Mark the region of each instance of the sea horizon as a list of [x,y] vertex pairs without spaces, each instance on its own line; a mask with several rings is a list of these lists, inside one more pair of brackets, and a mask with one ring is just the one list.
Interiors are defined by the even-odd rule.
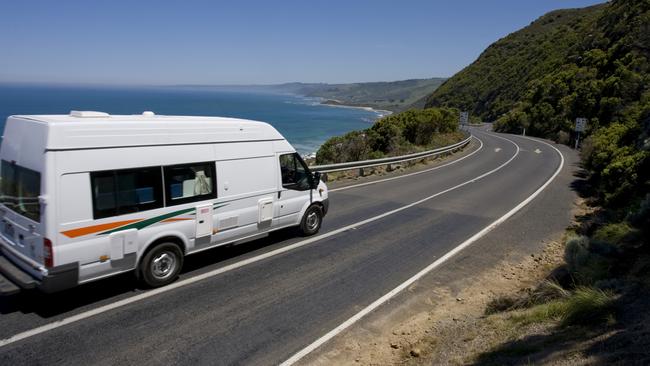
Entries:
[[281,132],[301,155],[312,155],[330,137],[342,135],[350,131],[368,128],[379,118],[391,113],[366,107],[322,104],[323,98],[304,96],[286,92],[255,88],[220,86],[180,86],[92,85],[37,83],[18,83],[2,82],[0,86],[0,128],[3,132],[7,116],[31,114],[67,114],[72,110],[92,110],[115,114],[139,114],[146,110],[163,115],[197,115],[229,117],[257,120],[269,123]]

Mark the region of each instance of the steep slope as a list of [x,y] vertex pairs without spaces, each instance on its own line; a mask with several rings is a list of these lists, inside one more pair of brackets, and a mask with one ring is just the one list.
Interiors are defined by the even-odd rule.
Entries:
[[606,5],[598,5],[582,9],[559,10],[548,13],[524,28],[490,45],[479,57],[476,61],[445,82],[428,97],[424,107],[448,106],[470,111],[474,114],[480,115],[486,120],[494,120],[511,109],[523,96],[527,89],[530,81],[542,76],[563,64],[595,17],[601,13]]
[[[647,300],[650,279],[650,0],[615,0],[595,7],[549,13],[526,28],[497,42],[485,51],[476,62],[452,78],[429,97],[428,106],[444,105],[471,110],[489,120],[497,120],[493,127],[498,131],[530,134],[572,144],[577,139],[573,129],[577,117],[587,118],[588,124],[581,147],[582,167],[586,168],[588,180],[576,179],[571,187],[589,198],[567,233],[563,263],[548,276],[558,282],[542,282],[530,293],[530,284],[516,294],[494,299],[485,310],[499,308],[510,311],[501,319],[517,319],[517,331],[477,359],[476,364],[502,364],[524,359],[534,362],[551,363],[548,350],[561,344],[562,351],[553,351],[553,357],[591,364],[648,364],[648,329],[638,325],[645,324],[650,305]],[[535,323],[534,331],[521,331],[526,323]],[[549,296],[549,284],[561,291]],[[544,358],[536,358],[537,349],[544,349]]]
[[432,94],[427,102],[427,106],[448,106],[470,110],[488,120],[497,120],[495,130],[519,133],[525,128],[527,134],[549,138],[566,144],[575,141],[573,126],[577,117],[585,117],[588,121],[582,153],[584,166],[590,170],[595,193],[604,204],[621,207],[631,204],[647,193],[650,183],[650,0],[616,0],[611,2],[582,9],[551,12],[525,28],[493,44],[471,65],[450,79]]

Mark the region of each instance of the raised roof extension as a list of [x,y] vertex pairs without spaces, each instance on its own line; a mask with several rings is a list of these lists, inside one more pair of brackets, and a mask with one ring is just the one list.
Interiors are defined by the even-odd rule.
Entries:
[[[7,125],[22,130],[21,124],[27,123],[36,123],[46,130],[46,150],[66,150],[144,146],[219,143],[251,141],[273,141],[284,140],[283,136],[273,127],[267,123],[242,119],[223,117],[171,116],[150,114],[124,115],[111,115],[101,112],[80,112],[82,117],[75,116],[72,111],[70,115],[25,115],[9,116]],[[16,130],[12,133],[20,134],[25,132]]]

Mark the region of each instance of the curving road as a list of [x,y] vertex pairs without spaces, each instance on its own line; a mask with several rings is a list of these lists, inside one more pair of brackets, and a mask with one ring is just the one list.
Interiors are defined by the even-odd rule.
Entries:
[[330,195],[331,207],[320,235],[307,239],[293,237],[286,231],[252,243],[213,250],[188,258],[185,271],[178,282],[159,291],[142,291],[134,288],[130,276],[121,276],[50,296],[33,293],[0,300],[0,365],[40,364],[277,364],[310,351],[305,348],[346,321],[503,216],[528,198],[554,176],[564,160],[558,150],[543,142],[510,135],[501,135],[475,129],[474,151],[456,161],[420,173],[371,184],[333,189]]

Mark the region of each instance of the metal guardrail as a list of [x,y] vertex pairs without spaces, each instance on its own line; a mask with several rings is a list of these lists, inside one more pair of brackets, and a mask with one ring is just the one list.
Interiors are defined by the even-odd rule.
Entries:
[[468,137],[457,143],[432,150],[405,155],[392,157],[360,161],[323,165],[317,165],[308,167],[313,171],[317,171],[322,173],[326,173],[342,171],[356,169],[360,169],[390,164],[400,163],[412,160],[420,159],[445,153],[463,147],[469,143],[472,137],[472,135],[468,132]]

